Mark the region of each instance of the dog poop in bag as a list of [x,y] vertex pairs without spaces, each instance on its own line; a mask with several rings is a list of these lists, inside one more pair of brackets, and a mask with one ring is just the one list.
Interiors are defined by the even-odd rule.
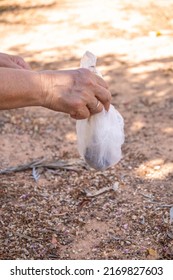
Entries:
[[[88,164],[92,167],[97,170],[105,170],[109,167],[114,165],[119,162],[122,156],[121,147],[124,142],[124,121],[122,117],[119,112],[115,109],[113,105],[110,105],[109,112],[104,109],[99,113],[93,115],[87,119],[77,120],[76,125],[77,135],[78,149],[80,154]],[[87,68],[94,72],[98,75],[98,72],[95,67],[96,63],[96,58],[91,52],[86,52],[83,57],[81,61],[81,67]]]
[[114,107],[113,105],[110,105],[110,108],[108,112],[103,109],[103,111],[88,118],[90,119],[78,120],[76,124],[78,144],[78,149],[80,154],[90,166],[97,170],[104,170],[113,165],[119,162],[122,156],[121,153],[121,146],[124,142],[124,122],[122,117],[119,113]]

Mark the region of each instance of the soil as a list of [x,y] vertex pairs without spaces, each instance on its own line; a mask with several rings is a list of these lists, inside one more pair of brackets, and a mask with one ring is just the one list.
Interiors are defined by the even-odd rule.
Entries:
[[[173,227],[172,223],[173,189],[173,33],[173,1],[152,1],[148,0],[142,1],[121,0],[117,1],[86,1],[45,1],[41,0],[9,1],[0,1],[0,26],[1,52],[21,55],[32,66],[33,70],[78,68],[83,54],[87,49],[98,56],[98,67],[108,84],[112,94],[112,103],[124,117],[126,138],[123,148],[123,158],[117,165],[103,172],[95,171],[80,160],[76,140],[75,121],[67,115],[42,108],[24,108],[0,112],[0,169],[21,165],[43,158],[52,163],[66,161],[64,168],[38,168],[39,178],[33,175],[33,169],[19,172],[0,175],[0,259],[147,259],[173,259]],[[117,186],[113,190],[110,186]]]

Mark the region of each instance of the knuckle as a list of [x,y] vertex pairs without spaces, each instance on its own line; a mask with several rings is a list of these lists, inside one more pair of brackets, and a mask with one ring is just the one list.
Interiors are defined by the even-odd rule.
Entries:
[[90,114],[88,112],[84,112],[78,115],[79,120],[80,119],[84,119],[89,118]]
[[77,119],[77,117],[76,113],[71,113],[70,115],[73,119]]
[[91,73],[89,69],[83,68],[79,68],[79,73],[80,71],[81,75],[90,76]]
[[76,100],[75,102],[74,100],[73,107],[75,110],[76,111],[80,110],[83,105],[83,104],[81,100]]
[[102,111],[103,110],[103,106],[99,106],[96,113],[98,113]]
[[72,118],[77,119],[85,119],[89,117],[90,115],[91,114],[87,111],[79,110],[80,111],[76,111],[70,114]]
[[21,56],[17,55],[16,58],[20,60],[24,60],[23,59]]
[[95,86],[95,84],[92,78],[91,77],[87,77],[85,81],[85,82],[87,86],[93,88],[91,87]]

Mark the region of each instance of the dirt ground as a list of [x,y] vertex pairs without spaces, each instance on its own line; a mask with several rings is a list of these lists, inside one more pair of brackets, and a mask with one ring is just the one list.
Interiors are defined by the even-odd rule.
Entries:
[[[80,159],[77,149],[75,121],[65,114],[55,112],[42,108],[25,108],[0,112],[0,169],[20,165],[44,158],[51,163],[65,161],[64,167],[55,169],[51,168],[38,168],[39,178],[37,182],[33,178],[32,169],[20,172],[0,175],[0,259],[169,259],[173,259],[173,228],[170,210],[173,205],[173,44],[173,1],[150,0],[140,1],[123,0],[49,1],[38,0],[14,1],[0,1],[0,26],[1,52],[22,55],[31,65],[33,70],[78,68],[82,54],[88,50],[98,55],[98,67],[108,84],[112,94],[112,102],[124,118],[126,139],[123,148],[123,159],[115,166],[103,172],[97,172],[84,164]],[[100,194],[97,192],[113,185],[117,186],[117,190],[108,190]]]

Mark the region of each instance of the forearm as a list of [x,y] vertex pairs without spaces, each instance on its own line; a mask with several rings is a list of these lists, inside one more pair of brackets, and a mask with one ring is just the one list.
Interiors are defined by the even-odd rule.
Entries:
[[55,111],[63,112],[69,114],[76,119],[88,118],[92,114],[102,111],[103,105],[107,111],[109,108],[111,96],[106,84],[101,78],[86,69],[82,69],[58,71],[45,71],[39,72],[6,68],[0,68],[0,110],[10,109],[31,106],[40,106],[48,108]]
[[0,68],[0,110],[17,108],[29,106],[38,106],[42,105],[42,87],[39,73],[32,71],[25,70],[21,70],[6,68]]

